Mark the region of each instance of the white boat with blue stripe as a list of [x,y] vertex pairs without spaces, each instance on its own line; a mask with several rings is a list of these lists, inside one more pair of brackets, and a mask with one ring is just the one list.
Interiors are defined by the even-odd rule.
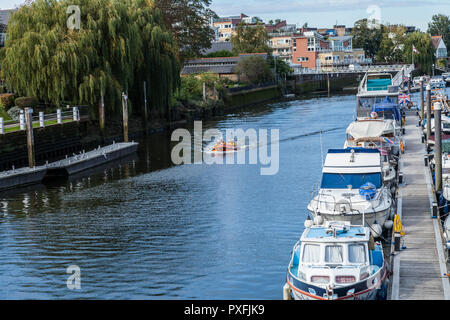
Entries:
[[312,195],[307,208],[314,215],[314,221],[318,220],[319,225],[326,221],[347,221],[354,225],[366,225],[372,230],[374,237],[379,237],[384,229],[392,229],[393,201],[389,188],[383,184],[382,171],[383,167],[381,153],[376,149],[349,148],[329,150],[323,167],[320,187]]
[[386,283],[387,277],[387,269],[381,243],[375,243],[369,228],[361,226],[352,226],[347,222],[327,222],[322,226],[312,225],[304,231],[299,242],[294,247],[287,275],[287,283],[291,290],[292,297],[296,300],[367,300],[386,299],[387,287]]

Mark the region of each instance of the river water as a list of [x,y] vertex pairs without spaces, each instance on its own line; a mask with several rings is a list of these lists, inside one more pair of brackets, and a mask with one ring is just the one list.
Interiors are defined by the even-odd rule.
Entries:
[[[260,175],[260,165],[173,165],[170,156],[172,146],[169,133],[159,134],[140,140],[140,149],[136,156],[68,180],[51,181],[45,184],[0,195],[0,299],[281,299],[292,248],[303,230],[312,186],[320,180],[322,155],[330,148],[343,148],[346,127],[354,118],[356,100],[354,95],[350,95],[258,105],[205,123],[202,130],[216,128],[223,131],[230,128],[279,129],[279,172],[275,175]],[[80,267],[81,289],[69,290],[67,286],[67,268],[72,265]]]

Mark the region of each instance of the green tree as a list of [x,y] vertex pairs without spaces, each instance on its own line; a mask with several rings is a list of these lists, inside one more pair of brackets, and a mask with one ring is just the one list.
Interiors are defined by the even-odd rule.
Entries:
[[243,23],[241,23],[236,29],[236,33],[231,37],[231,41],[233,46],[233,54],[237,55],[240,53],[270,53],[272,48],[268,45],[269,37],[267,31],[263,25],[249,26]]
[[[147,89],[153,112],[161,115],[168,114],[170,96],[179,84],[179,65],[170,32],[164,28],[159,10],[155,9],[152,2],[148,0],[38,0],[29,5],[23,6],[16,12],[12,14],[9,21],[6,46],[3,50],[2,73],[8,85],[13,87],[19,95],[35,97],[42,101],[58,105],[64,101],[81,104],[97,105],[102,91],[105,95],[105,107],[111,111],[120,110],[121,92],[127,92],[131,103],[139,104],[143,99],[143,80],[147,81]],[[67,8],[71,5],[78,5],[81,9],[81,28],[70,30],[67,26]]]
[[266,59],[260,56],[249,56],[239,61],[238,65],[235,68],[235,72],[240,76],[248,80],[252,84],[256,84],[263,83],[269,81],[273,78],[273,74],[268,63]]
[[210,48],[214,36],[214,32],[210,25],[212,19],[217,17],[216,13],[209,8],[212,0],[154,0],[155,6],[161,11],[164,23],[167,29],[171,31],[177,44],[180,49],[181,59],[183,62],[186,58],[195,57],[201,55],[201,49]]
[[279,58],[274,57],[270,55],[268,60],[269,64],[272,69],[276,70],[276,73],[281,76],[289,76],[293,71],[293,70],[288,63],[287,63],[283,60]]
[[[435,50],[432,44],[432,40],[430,35],[426,33],[419,32],[415,32],[408,35],[405,41],[404,50],[404,60],[408,63],[412,63],[414,54],[414,61],[415,65],[419,66],[420,71],[423,73],[431,74],[432,70],[432,65],[434,62],[434,58]],[[413,52],[413,46],[417,49],[419,53],[414,53]]]
[[352,33],[353,37],[353,47],[358,48],[363,48],[365,52],[366,56],[373,58],[376,57],[379,48],[383,37],[384,26],[380,25],[380,28],[371,28],[369,24],[367,19],[363,19],[356,22],[355,23]]
[[380,45],[377,51],[376,60],[379,61],[392,63],[395,62],[402,62],[404,57],[403,53],[403,49],[406,38],[406,28],[402,26],[386,26],[384,31]]
[[440,34],[443,38],[444,42],[449,49],[450,47],[450,17],[446,15],[442,14],[432,16],[432,20],[428,25],[428,33],[429,33],[433,36],[440,36]]
[[204,56],[204,57],[208,58],[221,57],[231,57],[233,56],[232,52],[231,52],[227,50],[219,50],[221,51],[213,52],[212,52]]

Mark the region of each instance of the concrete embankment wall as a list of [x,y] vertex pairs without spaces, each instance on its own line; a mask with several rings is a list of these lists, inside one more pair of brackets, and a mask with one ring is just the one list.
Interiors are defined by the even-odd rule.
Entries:
[[311,74],[297,75],[295,80],[291,80],[289,83],[291,87],[295,87],[296,94],[309,94],[317,92],[328,92],[328,76],[330,80],[330,89],[331,93],[335,93],[350,92],[355,91],[358,86],[360,81],[363,74],[359,73],[346,73],[342,74],[330,73],[329,75],[325,74]]
[[[50,158],[71,154],[81,149],[83,145],[83,140],[87,135],[87,122],[75,122],[48,126],[44,128],[35,128],[34,133],[36,162],[41,163]],[[0,135],[0,170],[10,169],[13,164],[16,168],[28,165],[27,142],[27,138],[26,131],[18,131],[7,134]]]

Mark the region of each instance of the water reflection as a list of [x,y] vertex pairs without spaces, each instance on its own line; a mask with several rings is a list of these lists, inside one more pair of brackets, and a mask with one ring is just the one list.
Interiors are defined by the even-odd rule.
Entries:
[[[203,123],[203,131],[213,127],[223,131],[229,128],[280,129],[280,172],[274,176],[260,176],[260,165],[192,165],[174,166],[170,160],[171,150],[175,143],[170,141],[170,133],[160,133],[141,140],[137,156],[62,180],[46,181],[44,185],[0,195],[0,285],[6,289],[0,292],[0,298],[66,298],[147,299],[170,298],[203,299],[280,299],[291,249],[302,230],[311,186],[320,179],[321,163],[321,151],[333,147],[342,147],[345,137],[345,128],[353,119],[355,103],[354,96],[344,96],[268,104],[254,107]],[[81,269],[81,290],[68,291],[66,268],[70,265],[78,265]],[[323,131],[323,146],[319,138],[319,131]]]

